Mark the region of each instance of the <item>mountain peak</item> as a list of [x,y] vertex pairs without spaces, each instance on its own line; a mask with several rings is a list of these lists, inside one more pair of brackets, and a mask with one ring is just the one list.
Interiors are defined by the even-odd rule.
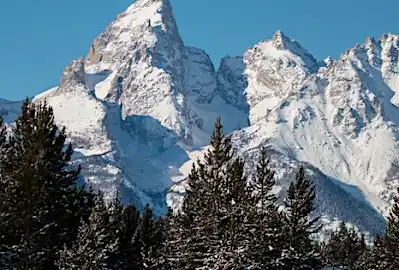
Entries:
[[159,3],[159,2],[167,4],[170,4],[169,0],[136,0],[130,7],[134,6],[134,5],[138,6],[136,5],[145,5],[155,3]]
[[[162,17],[167,16],[167,17],[172,15],[171,12],[172,7],[169,0],[138,0],[134,3],[129,7],[128,7],[126,11],[119,15],[118,20],[129,15],[133,15],[133,17],[128,17],[135,23],[142,24],[146,25],[148,19],[156,21],[160,20],[162,22]],[[136,15],[142,15],[139,17]]]
[[279,30],[277,30],[273,36],[272,41],[273,41],[273,45],[278,49],[286,49],[286,43],[289,42],[290,42],[290,38],[284,35],[283,31]]
[[135,53],[135,57],[149,60],[147,56],[149,48],[154,48],[160,40],[175,40],[182,43],[173,14],[172,7],[168,0],[138,0],[129,7],[122,13],[118,15],[117,19],[110,24],[107,28],[94,42],[89,51],[86,61],[88,65],[97,64],[100,62],[107,62],[112,65],[119,60],[126,62],[126,58],[140,47],[139,53]]
[[274,33],[273,38],[273,39],[277,38],[281,38],[285,37],[284,32],[282,30],[278,30]]
[[261,42],[257,44],[251,49],[247,52],[251,52],[247,56],[251,55],[256,58],[256,54],[259,57],[265,57],[269,59],[274,59],[278,62],[280,62],[276,60],[284,58],[292,59],[286,63],[292,61],[299,65],[304,67],[308,70],[312,72],[316,70],[318,65],[316,59],[301,46],[296,40],[292,39],[287,36],[281,30],[277,30],[271,39],[266,39]]

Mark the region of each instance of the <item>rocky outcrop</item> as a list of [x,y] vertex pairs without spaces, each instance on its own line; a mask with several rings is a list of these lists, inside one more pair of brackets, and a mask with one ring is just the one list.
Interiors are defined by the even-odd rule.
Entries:
[[83,58],[80,58],[79,60],[73,61],[64,69],[62,77],[60,84],[60,87],[64,87],[68,84],[73,83],[82,84],[83,86],[86,82],[85,79],[85,75],[84,62]]
[[218,94],[229,104],[236,107],[240,110],[247,113],[249,109],[246,98],[245,90],[248,85],[247,77],[245,73],[245,69],[246,69],[243,57],[231,57],[227,56],[222,59],[217,74],[217,84]]

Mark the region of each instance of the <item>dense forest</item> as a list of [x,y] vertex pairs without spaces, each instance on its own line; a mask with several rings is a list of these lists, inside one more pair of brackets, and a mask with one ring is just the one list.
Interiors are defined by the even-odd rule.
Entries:
[[252,269],[399,269],[399,198],[395,198],[384,235],[376,235],[372,244],[366,241],[365,236],[343,222],[337,229],[328,233],[323,243],[314,237],[322,228],[319,219],[314,216],[314,201],[317,195],[312,181],[306,174],[306,168],[300,168],[289,187],[283,206],[276,204],[278,197],[272,192],[275,185],[275,172],[271,166],[265,149],[259,149],[260,155],[255,171],[249,179],[244,169],[246,163],[238,156],[228,136],[224,135],[220,118],[216,123],[209,149],[202,160],[195,163],[187,179],[188,186],[181,210],[177,213],[169,212],[160,218],[154,215],[148,204],[142,212],[133,205],[121,205],[118,195],[112,202],[105,202],[101,192],[79,185],[80,167],[75,167],[71,164],[72,146],[66,143],[66,131],[56,126],[52,108],[45,103],[36,104],[26,100],[22,107],[22,113],[13,125],[8,128],[0,119],[0,269],[213,269],[217,270]]

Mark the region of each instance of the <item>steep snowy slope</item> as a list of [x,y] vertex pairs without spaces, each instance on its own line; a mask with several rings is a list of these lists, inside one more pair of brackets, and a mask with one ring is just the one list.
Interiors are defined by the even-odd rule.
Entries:
[[[74,162],[83,166],[83,176],[87,182],[104,191],[109,199],[119,190],[124,201],[136,203],[139,207],[148,202],[152,203],[160,214],[166,208],[166,200],[171,207],[179,208],[184,190],[184,180],[193,162],[202,155],[217,116],[221,116],[226,131],[230,132],[240,154],[248,160],[248,173],[253,167],[259,146],[266,144],[278,172],[279,192],[283,195],[298,166],[305,165],[318,187],[317,210],[326,220],[345,219],[365,230],[378,231],[385,227],[382,213],[386,212],[399,178],[398,130],[399,118],[399,37],[391,34],[384,35],[380,40],[368,39],[365,43],[348,50],[335,60],[328,58],[319,62],[298,43],[278,30],[272,38],[258,43],[241,57],[224,57],[217,72],[209,57],[203,50],[185,45],[179,34],[170,2],[166,0],[137,0],[96,38],[86,58],[74,61],[65,69],[59,85],[35,97],[35,102],[46,99],[54,109],[57,123],[66,127],[70,138],[75,147]],[[20,103],[0,100],[0,109],[7,122],[12,122],[18,114]]]
[[[283,195],[297,167],[303,165],[307,167],[318,188],[317,209],[327,220],[344,219],[365,230],[379,231],[384,228],[383,216],[387,211],[399,179],[398,125],[399,113],[396,103],[398,72],[398,36],[387,34],[379,41],[369,38],[364,44],[358,45],[342,54],[338,60],[327,59],[323,62],[317,62],[300,44],[284,35],[281,31],[277,31],[272,39],[263,41],[247,51],[243,57],[223,58],[218,74],[218,86],[217,90],[226,102],[248,113],[250,126],[233,133],[232,137],[240,154],[249,161],[248,170],[250,172],[260,145],[267,146],[273,159],[274,165],[278,170],[279,192]],[[181,202],[180,196],[184,188],[184,183],[173,187],[168,199],[172,205]],[[190,167],[190,161],[181,168],[186,172]],[[197,158],[202,153],[191,153]]]
[[59,86],[46,92],[34,99],[38,101],[45,99],[54,107],[57,123],[62,126],[66,126],[76,150],[75,162],[83,165],[83,173],[87,182],[104,190],[109,198],[119,189],[125,201],[132,201],[140,206],[148,202],[154,204],[159,212],[165,210],[165,194],[174,181],[179,181],[185,176],[177,170],[185,162],[189,160],[188,151],[206,145],[217,115],[235,115],[227,123],[227,127],[231,132],[236,128],[247,124],[247,115],[227,103],[216,95],[216,75],[214,67],[208,55],[202,50],[185,46],[180,38],[169,1],[165,0],[138,0],[118,17],[94,42],[86,59],[80,59],[71,63],[65,70]]
[[273,38],[262,42],[246,52],[244,59],[248,83],[245,93],[250,109],[249,118],[251,126],[244,130],[233,135],[243,153],[250,152],[260,145],[267,145],[277,153],[297,163],[302,162],[309,165],[310,169],[314,168],[339,187],[355,200],[363,201],[385,214],[394,189],[398,183],[398,128],[399,110],[394,105],[395,101],[393,97],[398,89],[396,85],[398,65],[397,36],[387,35],[379,42],[369,38],[365,43],[347,51],[336,61],[319,68],[316,62],[299,44],[285,36],[278,31]]

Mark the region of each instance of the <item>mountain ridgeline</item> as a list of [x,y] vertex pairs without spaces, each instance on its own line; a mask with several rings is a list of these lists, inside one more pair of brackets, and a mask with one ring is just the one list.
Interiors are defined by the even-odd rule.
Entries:
[[[283,198],[299,167],[304,167],[314,183],[317,191],[314,214],[327,223],[344,220],[365,231],[376,233],[384,231],[388,211],[393,199],[399,178],[398,126],[399,122],[399,35],[385,34],[378,40],[371,38],[346,51],[337,59],[328,58],[319,62],[296,41],[277,31],[272,38],[259,42],[240,56],[223,58],[217,71],[209,57],[203,50],[185,45],[179,33],[170,2],[166,0],[137,0],[94,40],[87,57],[73,61],[64,71],[59,85],[33,98],[34,103],[46,100],[53,109],[57,125],[66,127],[67,142],[71,142],[74,150],[71,157],[73,165],[81,165],[81,173],[86,183],[102,191],[105,198],[111,202],[118,192],[123,203],[134,203],[141,210],[149,202],[157,214],[165,213],[168,206],[176,211],[181,208],[191,166],[206,151],[216,118],[220,116],[237,154],[245,159],[245,170],[248,177],[253,174],[261,146],[267,149],[271,166],[276,170],[276,193]],[[7,123],[11,124],[19,114],[21,103],[0,100],[0,108]]]

